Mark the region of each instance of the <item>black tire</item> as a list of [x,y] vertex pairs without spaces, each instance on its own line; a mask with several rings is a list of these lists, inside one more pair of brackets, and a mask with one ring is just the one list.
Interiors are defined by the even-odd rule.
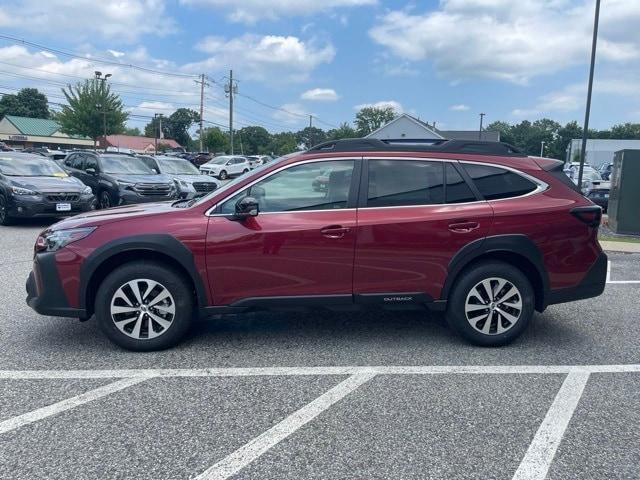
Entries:
[[244,174],[248,172],[250,170],[248,169],[244,169],[242,173]]
[[[96,318],[104,334],[113,342],[123,348],[134,351],[153,351],[169,348],[179,343],[189,329],[192,321],[194,306],[193,294],[187,279],[179,272],[158,262],[144,261],[138,261],[125,264],[112,272],[107,276],[99,287],[95,302],[95,312]],[[119,289],[129,282],[142,279],[147,279],[157,282],[168,291],[175,309],[175,313],[169,321],[169,326],[163,330],[160,323],[154,322],[153,329],[162,331],[154,338],[134,338],[122,332],[116,325],[111,312],[111,303],[114,296]],[[149,334],[150,317],[145,315],[141,322],[140,330]],[[136,317],[131,320],[125,320],[126,328],[135,329]],[[153,289],[147,293],[147,299],[152,295]]]
[[100,193],[98,207],[101,209],[105,209],[110,208],[115,205],[111,196],[108,191],[104,190]]
[[[499,346],[508,344],[518,337],[527,327],[533,315],[535,307],[535,294],[530,282],[524,274],[517,268],[509,264],[498,261],[483,261],[475,264],[462,272],[453,287],[447,303],[446,319],[451,328],[472,343],[482,346]],[[467,320],[466,306],[468,297],[472,291],[480,282],[493,278],[500,278],[512,284],[517,290],[517,296],[503,297],[507,294],[508,286],[494,292],[497,302],[491,302],[488,298],[483,302],[477,302],[476,297],[472,295],[470,302],[476,302],[480,308],[477,312],[470,312],[471,320]],[[500,314],[501,307],[510,314],[518,312],[500,304],[500,300],[505,301],[509,300],[509,304],[518,303],[518,298],[521,303],[521,309],[516,321],[512,323]],[[483,333],[477,329],[484,328],[487,324],[481,318],[485,312],[490,313],[491,323],[489,327],[489,333]],[[492,291],[497,288],[499,284],[495,280],[490,283]],[[498,333],[498,321],[502,328],[507,328],[503,333]],[[491,307],[492,303],[496,304],[498,311],[493,310],[496,306]],[[486,309],[482,308],[485,303],[488,305]],[[487,290],[481,287],[481,293]],[[471,309],[476,305],[470,305]]]
[[11,225],[13,222],[11,217],[8,212],[8,208],[7,201],[4,195],[0,195],[0,225],[7,226]]
[[221,180],[226,180],[228,177],[227,171],[223,170],[219,173],[218,178]]

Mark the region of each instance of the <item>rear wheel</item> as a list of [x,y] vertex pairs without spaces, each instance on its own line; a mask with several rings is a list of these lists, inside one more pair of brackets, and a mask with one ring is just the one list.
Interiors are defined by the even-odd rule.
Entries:
[[223,170],[219,173],[219,176],[218,176],[220,180],[226,180],[228,177],[227,171]]
[[0,195],[0,225],[5,225],[3,226],[11,225],[12,219],[8,212],[8,206],[7,201],[4,195]]
[[98,290],[95,305],[96,317],[102,330],[111,341],[124,348],[136,351],[149,351],[165,349],[176,345],[187,331],[191,323],[194,305],[192,293],[185,278],[178,272],[162,264],[153,262],[132,262],[117,269],[107,276]]
[[493,261],[479,263],[460,274],[447,303],[447,321],[452,328],[472,343],[483,346],[499,346],[511,342],[525,330],[533,315],[535,302],[533,288],[524,274],[518,269],[506,263]]
[[244,169],[243,172],[243,174],[247,173],[249,170],[248,169]]

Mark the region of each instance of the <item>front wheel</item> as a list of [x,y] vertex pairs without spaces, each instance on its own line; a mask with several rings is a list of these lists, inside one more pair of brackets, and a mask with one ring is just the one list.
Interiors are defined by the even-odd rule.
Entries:
[[112,207],[114,202],[113,202],[110,194],[109,194],[106,190],[101,192],[99,199],[99,205],[100,209],[107,209]]
[[12,219],[9,214],[8,210],[8,206],[6,198],[2,195],[0,195],[0,225],[8,226],[12,224]]
[[219,179],[222,180],[226,180],[228,177],[227,171],[223,170],[219,173]]
[[506,263],[494,261],[489,261],[476,264],[460,274],[447,303],[447,321],[454,330],[472,343],[483,346],[498,346],[508,344],[516,338],[525,330],[533,315],[535,303],[534,292],[530,282],[520,270]]
[[248,169],[244,169],[242,173],[245,174],[249,171]]
[[176,345],[183,337],[188,330],[191,323],[194,305],[192,292],[185,277],[173,269],[160,263],[142,261],[129,263],[115,270],[106,277],[98,290],[95,303],[95,314],[102,330],[111,341],[126,349],[136,351],[149,351],[165,349]]

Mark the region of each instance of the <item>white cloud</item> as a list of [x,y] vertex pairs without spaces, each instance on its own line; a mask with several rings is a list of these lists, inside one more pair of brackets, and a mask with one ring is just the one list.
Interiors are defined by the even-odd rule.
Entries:
[[463,104],[457,104],[449,107],[450,110],[453,111],[459,111],[459,112],[463,111],[467,111],[471,108],[467,105]]
[[[487,77],[525,84],[532,77],[556,72],[588,61],[593,20],[592,0],[581,0],[577,5],[567,0],[441,0],[438,9],[419,14],[412,10],[399,10],[387,12],[369,32],[373,40],[386,48],[393,55],[407,61],[431,60],[439,72],[457,81],[471,77]],[[637,26],[640,21],[640,10],[636,1],[620,0],[608,0],[602,11],[598,59],[621,63],[640,58],[640,39],[637,35]]]
[[90,40],[96,37],[124,43],[131,43],[145,35],[163,35],[175,32],[175,23],[167,14],[164,0],[120,0],[116,1],[70,0],[9,0],[0,7],[0,27],[34,33],[50,32],[56,37],[62,37],[77,40]]
[[113,56],[117,58],[123,57],[125,54],[124,52],[108,49],[107,52],[108,52]]
[[236,68],[241,70],[243,77],[259,80],[270,80],[274,82],[291,81],[302,81],[307,79],[310,72],[323,63],[330,63],[335,55],[335,48],[330,44],[317,45],[314,41],[306,42],[295,36],[281,36],[271,35],[261,36],[250,34],[230,39],[212,36],[206,37],[196,45],[197,49],[211,56],[205,60],[185,65],[185,70],[195,72],[218,70],[232,65]]
[[315,88],[306,91],[302,93],[300,98],[304,100],[317,101],[334,101],[338,100],[339,96],[334,89],[324,88]]
[[404,112],[403,106],[398,102],[394,100],[389,100],[385,101],[379,101],[374,103],[370,103],[360,104],[353,107],[357,111],[367,107],[381,108],[385,108],[390,107],[394,109],[396,113],[400,114]]
[[304,16],[310,16],[325,12],[330,12],[336,9],[372,5],[376,4],[378,0],[325,0],[321,1],[295,0],[181,0],[182,4],[198,6],[205,6],[230,11],[228,16],[232,21],[252,24],[262,19],[275,20],[283,17]]

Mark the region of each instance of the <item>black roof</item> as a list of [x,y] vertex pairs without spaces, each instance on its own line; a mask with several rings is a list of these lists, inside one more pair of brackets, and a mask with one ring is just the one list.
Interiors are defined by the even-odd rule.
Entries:
[[324,142],[309,149],[308,152],[357,152],[366,151],[413,152],[417,151],[424,152],[437,152],[503,156],[526,157],[527,155],[516,147],[504,142],[457,140],[410,140],[406,139],[394,140],[384,140],[369,138],[351,138]]

